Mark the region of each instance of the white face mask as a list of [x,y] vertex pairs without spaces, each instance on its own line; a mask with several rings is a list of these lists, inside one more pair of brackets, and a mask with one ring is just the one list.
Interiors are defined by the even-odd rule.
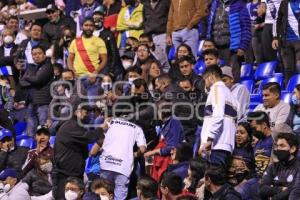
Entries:
[[65,199],[68,200],[76,200],[78,198],[78,194],[76,192],[69,190],[66,192],[65,193]]
[[108,82],[105,82],[101,83],[101,86],[103,90],[107,91],[112,89],[112,83]]
[[45,164],[40,166],[41,170],[46,173],[48,174],[52,172],[53,166],[52,162],[49,162]]
[[132,63],[129,61],[122,61],[122,64],[125,70],[129,69],[128,68],[132,66]]
[[128,81],[130,85],[132,85],[134,80],[138,79],[136,78],[128,78]]
[[6,184],[3,188],[4,191],[7,192],[11,189],[11,188],[10,184]]
[[101,195],[100,194],[100,199],[103,200],[109,200],[109,197]]
[[14,40],[12,36],[10,35],[8,35],[3,38],[3,42],[6,44],[11,44]]

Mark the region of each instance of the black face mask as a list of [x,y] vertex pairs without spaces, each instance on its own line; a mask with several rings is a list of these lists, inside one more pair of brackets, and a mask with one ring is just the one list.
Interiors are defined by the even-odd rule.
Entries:
[[73,87],[75,84],[75,80],[67,80],[67,82],[71,84]]
[[265,136],[263,132],[259,131],[255,131],[254,130],[253,135],[260,140],[265,138]]
[[58,81],[60,78],[60,76],[54,76],[54,81]]
[[95,23],[95,27],[98,31],[99,30],[103,27],[103,22],[101,21]]
[[238,172],[234,174],[233,173],[230,179],[229,178],[229,183],[234,186],[238,185],[239,184],[247,177],[248,173],[248,171],[243,171],[245,172]]
[[290,152],[286,150],[278,150],[274,151],[274,153],[277,157],[280,162],[285,162],[289,161],[290,156]]

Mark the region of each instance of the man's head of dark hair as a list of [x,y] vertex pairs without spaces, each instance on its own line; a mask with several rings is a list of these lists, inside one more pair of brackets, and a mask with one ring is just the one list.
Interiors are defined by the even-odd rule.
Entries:
[[186,61],[191,64],[195,64],[195,62],[194,58],[191,58],[193,57],[186,55],[188,56],[183,56],[179,58],[177,62],[178,64],[182,63]]
[[78,186],[80,190],[84,192],[85,191],[85,187],[83,181],[80,179],[76,177],[71,177],[67,178],[67,179],[65,183],[68,184],[66,183],[71,183]]
[[43,46],[39,45],[35,46],[32,48],[32,51],[38,49],[42,50],[44,54],[46,54],[46,50]]
[[276,82],[271,82],[266,84],[265,84],[262,89],[263,90],[269,90],[271,93],[278,94],[280,98],[281,93],[281,89],[280,85]]
[[142,79],[138,78],[140,79],[135,79],[133,82],[134,87],[138,89],[142,87],[140,86],[144,86],[145,91],[148,91],[148,87],[146,81],[143,79]]
[[247,120],[251,123],[253,121],[257,122],[255,123],[257,124],[261,124],[265,123],[267,127],[271,128],[270,127],[269,117],[268,114],[262,111],[257,111],[255,112],[250,112],[248,115]]
[[204,57],[206,55],[212,55],[216,57],[217,58],[219,58],[219,53],[217,49],[207,49],[204,51],[203,52]]
[[39,26],[42,30],[43,28],[43,27],[40,23],[37,22],[33,23],[30,27],[30,29],[31,31],[34,26]]
[[88,17],[84,19],[82,24],[84,24],[89,21],[90,23],[91,21],[94,25],[95,23],[93,19],[94,18]]
[[187,143],[183,143],[177,147],[176,150],[176,154],[175,159],[180,162],[183,162],[191,160],[193,156],[193,151],[192,147],[188,144]]
[[145,33],[144,33],[140,35],[140,38],[146,38],[150,41],[148,42],[153,42],[153,40],[152,35]]
[[183,182],[182,178],[178,175],[172,172],[170,173],[165,173],[161,181],[161,187],[166,188],[174,195],[178,195],[182,192],[183,186]]
[[207,169],[205,173],[205,176],[206,180],[208,177],[214,185],[223,185],[225,184],[227,179],[227,175],[225,169],[223,167],[219,166],[210,165]]
[[10,20],[14,20],[19,21],[19,18],[17,16],[13,15],[12,15],[7,19],[8,23]]
[[158,183],[151,177],[149,176],[139,177],[137,184],[137,190],[138,188],[141,192],[141,195],[145,198],[155,198],[157,195],[158,187]]
[[214,77],[221,78],[222,76],[222,71],[218,65],[213,65],[207,68],[206,69],[203,75],[203,77],[205,77],[211,75],[216,76]]
[[134,66],[129,67],[126,71],[128,75],[129,72],[133,72],[136,73],[140,75],[142,75],[142,69],[140,67]]
[[115,187],[114,183],[108,180],[104,179],[98,179],[94,180],[91,184],[91,190],[94,191],[100,188],[105,188],[109,194],[113,194],[114,193],[114,189]]
[[180,196],[175,199],[177,200],[197,200],[198,198],[193,195],[183,195],[185,196]]
[[299,148],[299,139],[295,134],[289,133],[279,133],[279,135],[277,137],[277,142],[280,138],[281,139],[287,140],[286,141],[289,145],[291,149],[293,146],[297,149],[296,150],[294,154],[295,155],[297,155]]

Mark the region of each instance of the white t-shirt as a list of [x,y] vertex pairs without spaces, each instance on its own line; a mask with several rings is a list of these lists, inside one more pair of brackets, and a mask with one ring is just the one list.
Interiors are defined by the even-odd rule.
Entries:
[[138,147],[142,146],[146,146],[146,140],[143,131],[139,126],[124,119],[116,118],[111,121],[109,128],[105,136],[103,147],[103,152],[100,157],[100,163],[101,169],[106,170],[117,172],[129,177],[133,169],[134,160],[133,153],[133,147],[136,142]]
[[282,0],[262,0],[262,3],[266,3],[267,8],[266,13],[265,20],[265,24],[271,24],[276,23],[277,16],[279,8],[281,1]]

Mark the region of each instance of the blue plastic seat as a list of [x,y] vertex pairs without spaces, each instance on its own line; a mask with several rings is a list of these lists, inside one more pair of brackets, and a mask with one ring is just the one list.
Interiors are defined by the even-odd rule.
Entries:
[[253,65],[251,64],[243,64],[241,67],[240,79],[243,80],[252,79],[253,75]]
[[200,40],[198,46],[197,56],[201,56],[203,52],[202,53],[202,48],[205,41],[206,40]]
[[53,147],[55,142],[56,136],[51,136],[49,142],[51,147]]
[[255,79],[257,80],[261,80],[271,77],[273,75],[276,68],[278,64],[278,62],[276,61],[272,61],[270,62],[262,63],[258,65],[258,67],[255,72]]
[[250,94],[250,104],[253,103],[262,103],[262,94]]
[[262,92],[262,90],[263,86],[267,84],[267,83],[274,82],[278,83],[281,87],[282,88],[284,88],[284,80],[282,75],[282,77],[280,76],[273,76],[275,77],[265,79],[261,81],[261,82],[258,88],[257,93],[261,94]]
[[35,146],[35,142],[33,138],[28,138],[26,139],[22,139],[16,142],[17,144],[17,146],[28,147],[28,148],[33,149]]
[[250,102],[249,107],[249,112],[252,112],[256,107],[256,106],[260,104],[259,102]]
[[254,81],[252,80],[244,80],[240,81],[240,83],[246,86],[249,91],[250,95],[252,93],[254,85]]
[[292,93],[287,93],[285,92],[281,94],[281,100],[288,104],[290,104],[292,99]]
[[194,68],[195,73],[199,75],[201,75],[205,72],[206,68],[205,64],[203,60],[198,60],[195,65]]
[[26,130],[27,124],[26,122],[17,122],[14,126],[16,134],[16,135],[20,135]]
[[169,61],[174,60],[176,56],[176,50],[174,46],[172,46],[168,54],[168,57]]
[[299,74],[292,76],[289,81],[286,89],[288,92],[293,92],[294,89],[297,84],[300,84],[300,74]]

